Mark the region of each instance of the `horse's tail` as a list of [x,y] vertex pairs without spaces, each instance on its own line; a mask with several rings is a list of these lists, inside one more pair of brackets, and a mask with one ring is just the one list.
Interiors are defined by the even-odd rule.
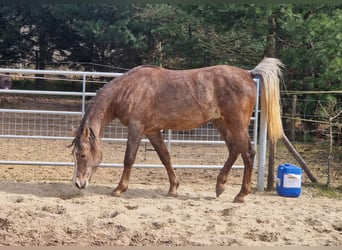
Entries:
[[283,128],[281,118],[280,99],[280,95],[279,84],[283,77],[282,72],[284,65],[281,61],[275,58],[264,58],[254,69],[250,71],[252,75],[262,77],[262,102],[261,110],[266,112],[269,139],[274,142],[275,142],[283,136]]

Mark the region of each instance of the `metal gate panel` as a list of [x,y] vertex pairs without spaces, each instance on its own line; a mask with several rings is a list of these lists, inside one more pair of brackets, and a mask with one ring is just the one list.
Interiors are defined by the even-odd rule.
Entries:
[[[119,77],[120,73],[85,72],[73,71],[52,71],[32,70],[0,69],[0,73],[5,72],[23,75],[40,74],[62,76],[80,76],[82,80],[82,91],[78,92],[45,91],[23,90],[0,90],[0,97],[4,92],[8,95],[28,95],[73,96],[81,99],[81,104],[78,112],[61,111],[0,108],[0,164],[17,165],[44,165],[73,166],[71,154],[68,145],[72,142],[71,126],[77,127],[85,110],[85,103],[86,97],[95,96],[93,92],[86,92],[88,76]],[[199,128],[186,131],[164,131],[163,135],[170,152],[172,161],[175,168],[221,168],[226,160],[228,152],[224,142],[212,124],[208,123]],[[121,167],[124,156],[127,134],[127,128],[121,125],[116,118],[107,126],[102,139],[103,143],[104,157],[101,166],[106,167]],[[135,167],[163,167],[148,140],[144,138],[140,145]],[[256,150],[258,134],[258,119],[259,113],[258,108],[253,114],[249,131],[253,143]],[[243,168],[242,160],[238,160],[234,168]],[[255,79],[259,94],[259,79]],[[259,95],[257,95],[256,107],[259,107]]]

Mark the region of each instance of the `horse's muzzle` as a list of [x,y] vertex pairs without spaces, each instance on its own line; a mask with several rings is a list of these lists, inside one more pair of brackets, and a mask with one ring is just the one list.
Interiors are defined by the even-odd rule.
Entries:
[[84,179],[81,179],[77,178],[74,180],[74,184],[77,188],[81,189],[85,189],[88,185],[88,180]]

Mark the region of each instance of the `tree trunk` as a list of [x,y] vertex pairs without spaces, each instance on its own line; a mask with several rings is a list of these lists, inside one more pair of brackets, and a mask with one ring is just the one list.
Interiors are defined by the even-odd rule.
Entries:
[[275,57],[277,56],[276,45],[276,21],[274,16],[273,14],[269,17],[268,22],[269,27],[268,31],[267,42],[265,52],[265,56],[270,57]]
[[329,118],[329,129],[330,143],[328,159],[328,163],[327,176],[327,180],[326,184],[327,188],[330,188],[331,186],[331,176],[332,172],[331,167],[332,154],[333,148],[333,138],[332,127],[332,123],[331,125],[332,120],[333,119]]
[[[36,69],[41,70],[45,70],[46,63],[45,65],[46,57],[46,41],[43,31],[40,31],[39,36],[39,40],[38,42],[39,48],[36,55]],[[44,84],[44,74],[36,74],[37,79],[36,80],[36,88],[40,88],[38,87]]]
[[275,160],[274,162],[276,148],[276,144],[274,142],[270,141],[269,142],[269,156],[268,169],[267,186],[266,190],[269,191],[275,190],[274,189],[274,169]]

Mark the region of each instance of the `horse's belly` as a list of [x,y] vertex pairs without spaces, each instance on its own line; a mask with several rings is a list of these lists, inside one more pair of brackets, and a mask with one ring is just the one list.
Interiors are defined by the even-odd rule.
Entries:
[[207,110],[207,112],[202,112],[202,110],[192,110],[182,111],[175,112],[171,112],[164,114],[159,117],[153,117],[155,118],[150,120],[154,122],[152,122],[150,127],[158,127],[158,129],[164,129],[185,130],[189,130],[200,126],[212,120],[217,119],[221,117],[220,113],[214,110]]

